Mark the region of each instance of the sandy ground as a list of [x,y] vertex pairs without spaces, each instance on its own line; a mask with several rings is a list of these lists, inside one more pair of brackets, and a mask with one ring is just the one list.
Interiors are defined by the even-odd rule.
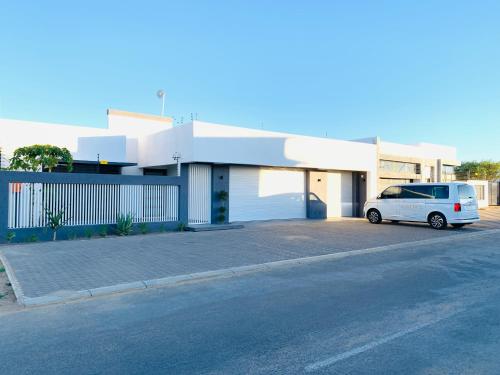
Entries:
[[11,287],[6,273],[3,265],[0,260],[0,308],[8,307],[16,303],[16,299],[14,293]]

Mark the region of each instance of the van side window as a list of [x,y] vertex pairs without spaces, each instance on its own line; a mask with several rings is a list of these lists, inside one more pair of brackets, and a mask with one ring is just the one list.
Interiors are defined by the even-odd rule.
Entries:
[[403,199],[432,199],[434,198],[432,194],[432,186],[418,185],[413,186],[409,185],[405,186],[402,186],[401,197]]
[[432,194],[435,199],[448,199],[449,197],[449,187],[447,186],[432,186],[433,193]]
[[390,186],[381,193],[380,198],[383,199],[396,199],[400,198],[401,192],[401,187],[397,186]]

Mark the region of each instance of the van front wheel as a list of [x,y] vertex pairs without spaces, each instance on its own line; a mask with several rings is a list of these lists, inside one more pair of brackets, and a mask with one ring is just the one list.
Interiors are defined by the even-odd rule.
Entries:
[[435,213],[429,214],[429,219],[428,219],[430,226],[434,229],[441,230],[446,228],[447,224],[447,222],[445,216],[440,213]]
[[367,217],[370,223],[374,224],[378,224],[383,220],[379,211],[375,209],[370,209],[367,214]]

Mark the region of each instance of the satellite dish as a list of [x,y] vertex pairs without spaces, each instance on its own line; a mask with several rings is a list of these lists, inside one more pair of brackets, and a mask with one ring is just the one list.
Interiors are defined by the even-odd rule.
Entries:
[[161,89],[157,91],[157,95],[160,100],[161,98],[162,104],[161,112],[160,116],[162,116],[164,115],[165,101],[165,94],[164,90]]

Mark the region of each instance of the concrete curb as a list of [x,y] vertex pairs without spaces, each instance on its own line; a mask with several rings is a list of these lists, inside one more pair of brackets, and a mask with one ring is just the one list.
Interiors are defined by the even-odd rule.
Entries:
[[394,244],[377,247],[339,252],[315,256],[283,260],[251,265],[240,266],[223,269],[180,275],[148,280],[131,282],[79,291],[62,291],[39,297],[26,297],[13,274],[6,259],[0,253],[0,258],[4,264],[8,276],[13,286],[18,302],[26,306],[37,306],[70,301],[77,299],[121,293],[135,290],[170,287],[192,282],[200,282],[217,279],[241,276],[252,273],[267,271],[279,268],[308,264],[329,260],[336,260],[366,254],[372,254],[409,247],[416,247],[464,239],[468,239],[492,234],[500,233],[500,228],[469,233],[460,234],[424,240]]

